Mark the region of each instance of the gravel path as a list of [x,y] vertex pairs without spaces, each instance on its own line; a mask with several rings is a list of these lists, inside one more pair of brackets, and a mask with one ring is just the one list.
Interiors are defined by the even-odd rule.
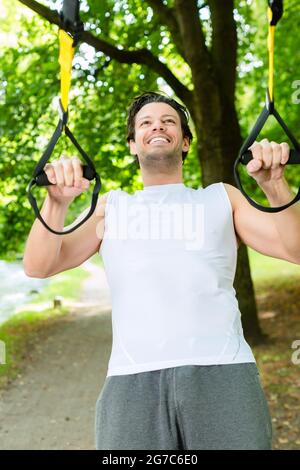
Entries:
[[82,265],[92,274],[85,283],[80,301],[72,309],[70,314],[51,327],[45,340],[37,344],[23,373],[9,388],[2,393],[0,400],[0,449],[64,449],[94,449],[94,421],[95,403],[105,380],[111,347],[111,315],[109,291],[104,270],[88,261]]

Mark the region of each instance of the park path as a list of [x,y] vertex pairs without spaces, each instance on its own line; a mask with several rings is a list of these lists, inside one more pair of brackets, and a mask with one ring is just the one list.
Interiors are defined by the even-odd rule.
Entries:
[[92,274],[84,283],[80,301],[72,306],[71,313],[49,328],[45,340],[37,342],[21,376],[5,390],[0,393],[0,449],[39,449],[43,450],[94,449],[94,423],[95,403],[105,380],[111,347],[111,308],[109,291],[104,270],[87,260],[82,266]]

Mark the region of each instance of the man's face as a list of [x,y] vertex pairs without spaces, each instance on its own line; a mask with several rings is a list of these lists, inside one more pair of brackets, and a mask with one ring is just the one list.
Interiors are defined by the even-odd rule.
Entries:
[[189,147],[189,140],[187,136],[183,138],[181,126],[180,117],[176,110],[168,104],[161,102],[150,103],[142,107],[135,117],[135,140],[130,140],[130,150],[132,155],[138,155],[139,161],[142,166],[146,168],[156,168],[160,166],[174,167],[179,165],[182,160],[182,151],[188,151]]

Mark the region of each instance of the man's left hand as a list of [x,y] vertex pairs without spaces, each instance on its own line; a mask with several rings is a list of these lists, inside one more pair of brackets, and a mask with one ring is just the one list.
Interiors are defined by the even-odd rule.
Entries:
[[272,186],[272,183],[275,183],[284,178],[284,171],[285,165],[289,158],[289,145],[285,142],[279,144],[273,141],[269,142],[266,138],[261,141],[253,143],[249,149],[252,153],[253,159],[247,164],[246,168],[249,175],[253,177],[261,188]]

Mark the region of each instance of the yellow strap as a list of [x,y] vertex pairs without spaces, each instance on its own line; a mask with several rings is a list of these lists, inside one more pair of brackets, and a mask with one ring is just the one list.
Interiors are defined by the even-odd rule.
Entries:
[[275,26],[271,26],[270,24],[272,19],[272,12],[271,8],[268,8],[269,29],[268,36],[268,40],[269,62],[269,74],[268,89],[271,102],[273,101],[274,97],[274,44]]
[[60,47],[59,56],[59,60],[61,76],[61,101],[63,109],[66,113],[68,106],[68,97],[70,86],[71,79],[72,63],[74,55],[74,49],[72,46],[73,42],[73,38],[67,33],[61,29],[59,31],[59,39]]

